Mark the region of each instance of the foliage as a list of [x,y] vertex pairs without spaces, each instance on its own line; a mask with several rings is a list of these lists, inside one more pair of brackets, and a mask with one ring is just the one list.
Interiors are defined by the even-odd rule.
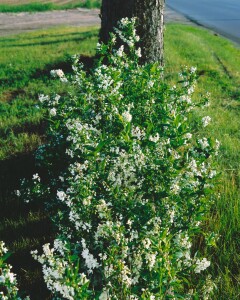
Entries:
[[[194,104],[191,98],[195,84],[195,68],[185,69],[180,75],[181,79],[177,86],[169,86],[163,79],[163,71],[158,64],[140,65],[141,50],[135,46],[139,39],[135,32],[134,21],[123,19],[108,45],[98,45],[99,59],[91,74],[86,73],[75,55],[73,67],[74,75],[69,80],[61,69],[50,72],[69,88],[69,95],[64,97],[57,95],[52,97],[41,95],[40,100],[48,112],[50,120],[49,143],[39,148],[37,154],[38,163],[48,169],[48,177],[41,179],[38,174],[33,175],[33,188],[22,195],[26,202],[31,201],[33,197],[46,200],[50,209],[55,212],[55,221],[60,231],[52,249],[48,243],[43,248],[44,252],[41,256],[34,250],[33,255],[43,266],[44,278],[49,289],[58,297],[69,299],[209,299],[214,286],[210,279],[202,273],[211,264],[194,245],[196,239],[206,237],[206,245],[214,245],[214,235],[202,231],[201,226],[212,203],[213,180],[217,172],[212,166],[212,159],[217,152],[220,143],[209,138],[201,138],[193,131],[190,119],[193,109],[207,104],[207,98]],[[199,125],[206,127],[212,118],[207,116],[197,121]],[[115,50],[119,37],[124,44]]]
[[[18,294],[16,275],[13,273],[11,271],[12,266],[6,263],[6,259],[10,256],[10,254],[7,249],[4,242],[0,241],[0,294],[1,300],[21,300],[21,299]],[[25,300],[29,299],[28,297],[23,299],[25,299]]]

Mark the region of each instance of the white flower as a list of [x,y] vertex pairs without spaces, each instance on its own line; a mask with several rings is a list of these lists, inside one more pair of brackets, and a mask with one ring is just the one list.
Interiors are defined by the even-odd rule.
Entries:
[[108,294],[108,293],[105,289],[101,294],[99,298],[99,300],[108,300],[109,299]]
[[175,212],[174,208],[171,210],[169,210],[169,214],[170,220],[169,220],[171,224],[174,222]]
[[192,138],[192,134],[190,133],[186,133],[185,136],[186,139],[191,139]]
[[0,283],[5,283],[5,277],[4,276],[0,276]]
[[[150,88],[154,86],[154,81],[150,80],[148,83],[148,87]],[[154,99],[153,101],[152,99],[152,103],[155,103]]]
[[219,140],[216,139],[215,143],[215,147],[216,151],[219,150],[221,144]]
[[135,137],[140,140],[145,136],[145,134],[144,130],[142,130],[137,126],[138,127],[133,127],[131,131],[132,136]]
[[155,264],[156,260],[156,254],[158,253],[147,253],[146,255],[146,259],[148,263],[149,269],[152,270]]
[[60,81],[64,83],[68,82],[67,78],[65,77],[60,77]]
[[199,139],[198,142],[200,145],[202,149],[204,149],[210,146],[209,145],[209,144],[207,139],[205,138],[201,139]]
[[142,241],[142,242],[145,249],[149,249],[151,245],[151,240],[148,238],[147,238]]
[[113,34],[111,38],[111,42],[114,43],[116,42],[116,35]]
[[190,69],[190,71],[192,74],[196,72],[197,68],[192,66]]
[[57,196],[60,201],[64,201],[66,197],[66,196],[65,192],[61,191],[57,191]]
[[178,182],[174,182],[171,186],[170,188],[171,192],[175,195],[180,194],[178,193],[182,190],[181,189]]
[[6,278],[11,282],[9,283],[13,283],[15,280],[15,274],[10,272],[9,271],[6,275]]
[[58,104],[61,97],[60,95],[56,94],[54,98],[53,104],[56,105]]
[[21,192],[19,190],[15,190],[15,194],[18,198],[19,197],[21,196]]
[[52,110],[51,108],[49,112],[51,116],[56,116],[57,112],[56,108],[52,108]]
[[66,249],[66,242],[65,244],[62,240],[56,239],[54,241],[54,249],[56,250],[64,256],[64,252]]
[[63,176],[59,176],[59,180],[62,182],[64,182],[64,180],[65,180]]
[[207,116],[205,117],[203,117],[202,120],[203,127],[205,127],[210,123],[211,119],[211,117]]
[[182,95],[179,99],[180,103],[183,103],[181,102],[185,103],[186,101],[187,104],[191,104],[192,101],[190,96],[189,98],[189,95]]
[[85,240],[83,238],[82,241],[83,250],[81,254],[85,261],[85,263],[88,269],[88,273],[92,273],[94,268],[98,268],[99,267],[99,263],[97,261],[89,251],[87,247],[86,246]]
[[127,41],[127,43],[129,47],[133,47],[134,46],[134,42],[132,40],[128,40],[130,41]]
[[122,57],[123,55],[124,50],[124,46],[122,45],[117,51],[117,53],[116,51],[117,56]]
[[190,86],[188,89],[188,91],[187,91],[189,95],[193,93],[195,88],[194,86]]
[[141,50],[141,48],[138,48],[136,51],[136,56],[141,57],[142,57]]
[[43,245],[43,251],[46,256],[52,256],[53,254],[53,250],[55,249],[50,249],[50,243],[46,243],[48,244]]
[[210,261],[209,261],[205,258],[203,258],[200,262],[199,258],[196,262],[196,266],[194,270],[196,274],[197,273],[201,273],[200,272],[205,270],[206,269],[210,266]]
[[153,138],[152,134],[149,138],[149,140],[155,143],[159,141],[159,137],[160,139],[158,132]]
[[136,35],[135,38],[135,39],[137,43],[140,39],[140,36]]
[[39,97],[39,101],[42,103],[46,101],[49,101],[49,96],[45,96],[44,94],[40,94]]
[[56,69],[58,70],[51,70],[50,73],[53,77],[60,77],[58,78],[64,77],[64,72],[60,69]]
[[123,112],[122,116],[124,121],[128,123],[131,122],[132,118],[132,116],[129,111],[124,111],[126,112]]
[[96,48],[99,52],[102,48],[102,44],[101,44],[98,42],[96,46]]
[[36,181],[40,182],[40,178],[37,172],[36,174],[34,174],[32,179],[35,181]]
[[216,170],[212,170],[212,172],[211,170],[209,174],[208,177],[209,178],[211,179],[216,176],[217,174]]

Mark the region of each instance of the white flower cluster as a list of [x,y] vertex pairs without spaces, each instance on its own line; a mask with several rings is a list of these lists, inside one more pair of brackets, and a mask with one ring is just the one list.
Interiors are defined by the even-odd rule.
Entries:
[[[56,94],[53,98],[51,98],[47,95],[40,94],[39,97],[39,101],[47,106],[49,111],[49,115],[52,117],[56,116],[58,112],[56,108],[56,106],[58,106],[60,98],[61,98],[60,95]],[[56,71],[51,71],[52,76],[56,77],[57,76],[55,72]],[[66,78],[64,77],[60,77],[61,81],[66,81]],[[59,71],[58,69],[57,71]]]
[[[88,280],[85,274],[78,274],[78,268],[76,267],[73,269],[71,268],[72,262],[68,260],[71,259],[70,253],[66,244],[60,240],[54,240],[54,247],[50,249],[50,244],[45,244],[43,247],[43,255],[38,255],[37,249],[31,252],[32,256],[43,265],[43,274],[45,282],[49,290],[65,299],[72,300],[78,299],[78,295],[81,291],[81,287],[88,284]],[[72,285],[73,281],[75,283]]]
[[[125,19],[120,20],[118,24],[118,28],[115,28],[115,32],[118,34],[120,39],[124,42],[131,48],[135,46],[135,43],[139,41],[140,39],[140,38],[136,33],[136,31],[134,27],[135,23],[136,20],[134,19],[129,20],[128,18],[123,18]],[[127,35],[125,31],[125,30],[130,27],[131,27],[132,31],[132,33],[131,35]],[[136,53],[137,56],[140,57],[141,50],[138,49]]]
[[208,126],[211,120],[211,117],[207,116],[205,117],[203,117],[202,120],[203,127],[204,127]]
[[59,78],[61,82],[68,82],[68,81],[64,73],[61,69],[56,69],[58,70],[51,70],[50,72],[51,76],[56,77],[54,78]]
[[124,111],[122,115],[124,122],[126,122],[128,123],[132,121],[132,116],[129,111],[125,111],[125,113]]
[[205,258],[204,258],[201,260],[197,259],[196,264],[195,270],[194,268],[195,273],[200,273],[206,269],[210,266],[210,261],[209,261]]
[[16,276],[12,271],[11,273],[12,266],[6,263],[5,262],[5,255],[7,254],[8,250],[5,245],[4,241],[0,241],[0,299],[3,300],[30,300],[29,296],[23,299],[18,295],[18,290]]
[[99,267],[99,263],[97,261],[89,251],[89,249],[87,247],[84,239],[82,239],[82,242],[83,250],[81,254],[85,261],[86,267],[87,265],[88,273],[92,273],[94,269]]
[[0,256],[2,256],[9,251],[8,250],[6,247],[4,242],[2,241],[0,241]]

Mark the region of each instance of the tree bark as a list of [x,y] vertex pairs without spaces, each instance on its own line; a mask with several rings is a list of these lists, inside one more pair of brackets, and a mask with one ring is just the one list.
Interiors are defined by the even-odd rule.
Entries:
[[137,17],[137,32],[141,39],[140,46],[142,49],[142,55],[144,62],[160,62],[161,65],[163,65],[163,51],[164,45],[163,41],[164,25],[164,21],[163,17],[164,13],[165,0],[102,0],[101,17],[101,23],[100,40],[106,43],[109,37],[109,32],[113,32],[113,27],[116,27],[119,20],[126,17]]

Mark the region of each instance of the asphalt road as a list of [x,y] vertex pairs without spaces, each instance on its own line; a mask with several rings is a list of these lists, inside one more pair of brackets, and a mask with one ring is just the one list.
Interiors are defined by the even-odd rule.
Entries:
[[222,35],[240,44],[240,0],[166,0],[166,4],[171,8],[183,14],[188,18],[193,21],[204,26],[212,29]]

